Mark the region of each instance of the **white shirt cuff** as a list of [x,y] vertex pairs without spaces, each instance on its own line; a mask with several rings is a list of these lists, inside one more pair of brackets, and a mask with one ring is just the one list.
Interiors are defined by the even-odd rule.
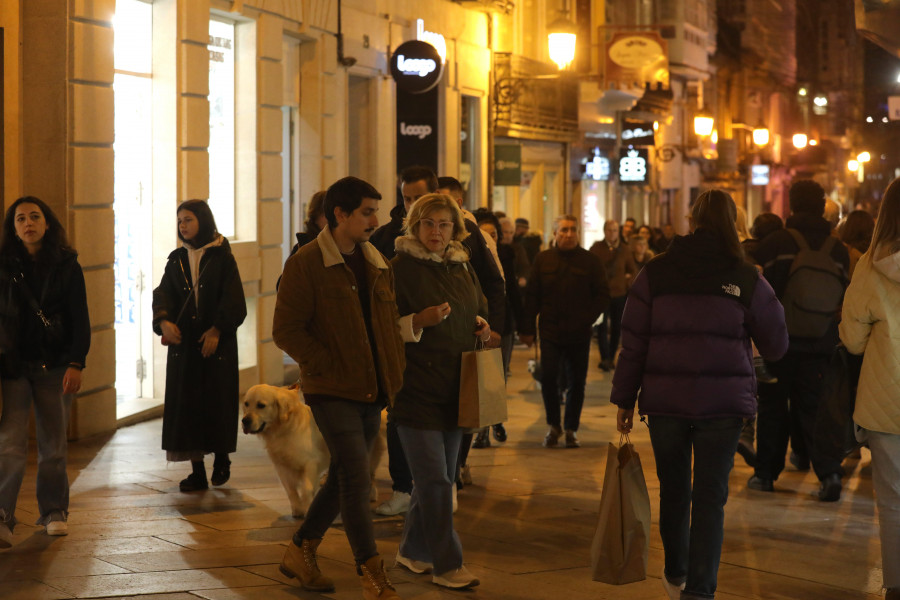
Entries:
[[398,319],[398,324],[400,328],[403,342],[408,343],[415,343],[420,341],[423,331],[421,330],[416,334],[413,327],[413,320],[414,314],[408,314],[410,315],[403,316]]

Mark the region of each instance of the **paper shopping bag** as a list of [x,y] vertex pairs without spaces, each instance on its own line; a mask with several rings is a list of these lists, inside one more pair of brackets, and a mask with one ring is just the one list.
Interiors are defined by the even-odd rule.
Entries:
[[465,428],[480,428],[506,421],[508,417],[505,383],[500,349],[485,349],[466,352],[462,353],[459,399],[459,415],[458,426]]
[[596,581],[618,585],[644,580],[646,576],[648,557],[648,544],[650,532],[650,506],[649,497],[639,457],[632,444],[626,441],[618,447],[609,443],[606,469],[601,496],[599,521],[591,549],[592,579]]

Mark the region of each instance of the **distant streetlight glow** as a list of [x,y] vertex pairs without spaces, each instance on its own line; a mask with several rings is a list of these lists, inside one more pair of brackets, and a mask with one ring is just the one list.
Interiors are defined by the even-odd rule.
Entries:
[[859,167],[860,166],[858,161],[852,159],[847,162],[847,167],[849,171],[854,172],[858,171]]
[[870,161],[871,160],[871,156],[869,152],[865,151],[857,155],[856,160],[861,163],[865,163]]
[[766,146],[769,142],[769,132],[768,128],[761,124],[752,130],[752,136],[754,144],[758,146]]
[[710,139],[713,144],[717,144],[718,142],[718,134],[717,130],[713,130],[712,134]]
[[813,102],[816,106],[823,107],[828,105],[828,101],[826,97],[824,96],[816,96],[813,100]]
[[882,117],[882,122],[884,123],[888,123],[889,121],[888,117],[884,116],[886,117]]
[[548,42],[549,54],[552,61],[557,64],[559,70],[565,70],[573,60],[575,56],[576,40],[576,32],[575,25],[565,17],[560,17],[549,26],[548,31]]
[[806,147],[808,143],[808,136],[802,133],[794,134],[792,139],[794,147],[798,149],[801,149]]
[[803,87],[800,87],[797,94],[804,97],[808,95],[808,91],[807,88]]
[[816,146],[818,143],[818,141],[814,139],[812,139],[808,142],[810,146]]
[[873,117],[872,116],[868,116],[866,119],[866,122],[869,123],[873,123],[874,121]]
[[694,131],[696,135],[703,137],[710,136],[713,130],[714,120],[713,116],[704,110],[700,110],[702,111],[694,116]]
[[896,83],[900,83],[900,73],[898,73],[896,81],[898,82]]

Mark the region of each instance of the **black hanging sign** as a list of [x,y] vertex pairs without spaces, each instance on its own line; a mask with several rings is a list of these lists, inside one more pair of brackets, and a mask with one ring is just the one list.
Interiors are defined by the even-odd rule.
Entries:
[[622,145],[642,146],[650,146],[655,145],[655,139],[653,126],[652,122],[639,121],[625,118],[622,122],[621,141]]
[[429,167],[437,173],[438,165],[438,89],[434,88],[426,92],[414,94],[406,92],[401,89],[397,89],[397,173],[410,166],[417,165]]
[[392,76],[396,83],[399,90],[414,94],[419,94],[434,88],[441,78],[443,69],[443,62],[436,48],[429,43],[417,40],[410,40],[399,45],[391,57],[390,67]]

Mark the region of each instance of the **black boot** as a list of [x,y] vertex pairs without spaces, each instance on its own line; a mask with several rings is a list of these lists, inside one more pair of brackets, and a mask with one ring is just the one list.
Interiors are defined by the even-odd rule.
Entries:
[[214,463],[212,475],[210,481],[215,486],[220,486],[226,483],[230,477],[230,466],[231,462],[228,457],[228,453],[216,453]]
[[179,487],[181,492],[188,492],[205,490],[209,487],[203,461],[192,461],[193,472],[186,478],[180,482]]

